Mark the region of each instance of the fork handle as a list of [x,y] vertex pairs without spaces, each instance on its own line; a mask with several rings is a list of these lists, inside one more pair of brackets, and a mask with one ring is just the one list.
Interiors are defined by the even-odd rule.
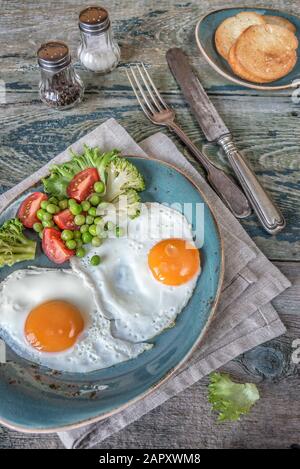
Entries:
[[246,197],[242,191],[237,185],[232,178],[227,175],[224,171],[216,167],[196,146],[178,125],[174,122],[168,123],[168,128],[174,132],[188,148],[202,165],[205,169],[207,173],[207,178],[210,184],[214,189],[223,201],[237,218],[245,218],[251,214],[251,207]]

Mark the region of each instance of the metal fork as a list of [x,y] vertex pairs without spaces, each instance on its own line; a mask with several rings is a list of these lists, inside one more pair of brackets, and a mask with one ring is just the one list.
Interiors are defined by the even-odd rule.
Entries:
[[127,76],[139,103],[144,113],[153,124],[165,126],[176,134],[203,166],[206,171],[208,180],[210,184],[237,218],[246,218],[251,212],[251,208],[245,195],[231,177],[227,175],[224,171],[218,168],[201,152],[178,125],[175,121],[176,113],[165,101],[157,89],[143,63],[142,62],[141,66],[137,65],[135,67],[131,66],[130,71],[126,70]]

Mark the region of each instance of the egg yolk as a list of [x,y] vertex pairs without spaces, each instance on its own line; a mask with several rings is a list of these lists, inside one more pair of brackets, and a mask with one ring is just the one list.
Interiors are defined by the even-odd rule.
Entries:
[[79,335],[84,330],[84,322],[81,314],[77,307],[67,302],[58,300],[45,302],[30,311],[25,324],[25,336],[30,345],[40,351],[47,352],[61,352],[73,346]]
[[153,246],[148,255],[148,264],[155,279],[164,284],[172,286],[177,286],[185,283],[192,279],[199,270],[200,268],[200,251],[183,239],[172,238],[170,239],[163,240]]

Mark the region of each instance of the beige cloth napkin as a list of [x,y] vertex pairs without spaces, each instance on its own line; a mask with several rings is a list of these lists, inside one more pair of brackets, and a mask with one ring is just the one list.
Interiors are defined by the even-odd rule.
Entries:
[[[224,241],[225,257],[225,276],[221,298],[213,322],[201,345],[193,354],[187,363],[169,380],[151,394],[111,417],[96,423],[71,431],[58,434],[67,448],[91,448],[106,438],[127,426],[211,372],[246,351],[285,332],[285,329],[270,301],[291,285],[281,273],[262,253],[252,241],[238,222],[224,205],[201,176],[178,150],[171,140],[163,134],[158,133],[145,140],[138,146],[125,130],[114,119],[110,119],[71,146],[79,152],[84,144],[99,145],[103,151],[115,148],[120,149],[124,155],[146,155],[174,164],[186,173],[209,199],[213,205]],[[68,158],[67,150],[57,157],[57,162]]]

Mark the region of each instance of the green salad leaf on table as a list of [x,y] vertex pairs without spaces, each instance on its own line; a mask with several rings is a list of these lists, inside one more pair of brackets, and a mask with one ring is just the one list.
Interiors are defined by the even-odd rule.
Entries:
[[234,421],[239,419],[242,414],[247,414],[258,399],[260,398],[258,390],[255,384],[251,383],[240,384],[233,382],[228,374],[215,372],[210,375],[209,394],[209,401],[212,405],[212,409],[219,412],[218,421]]

